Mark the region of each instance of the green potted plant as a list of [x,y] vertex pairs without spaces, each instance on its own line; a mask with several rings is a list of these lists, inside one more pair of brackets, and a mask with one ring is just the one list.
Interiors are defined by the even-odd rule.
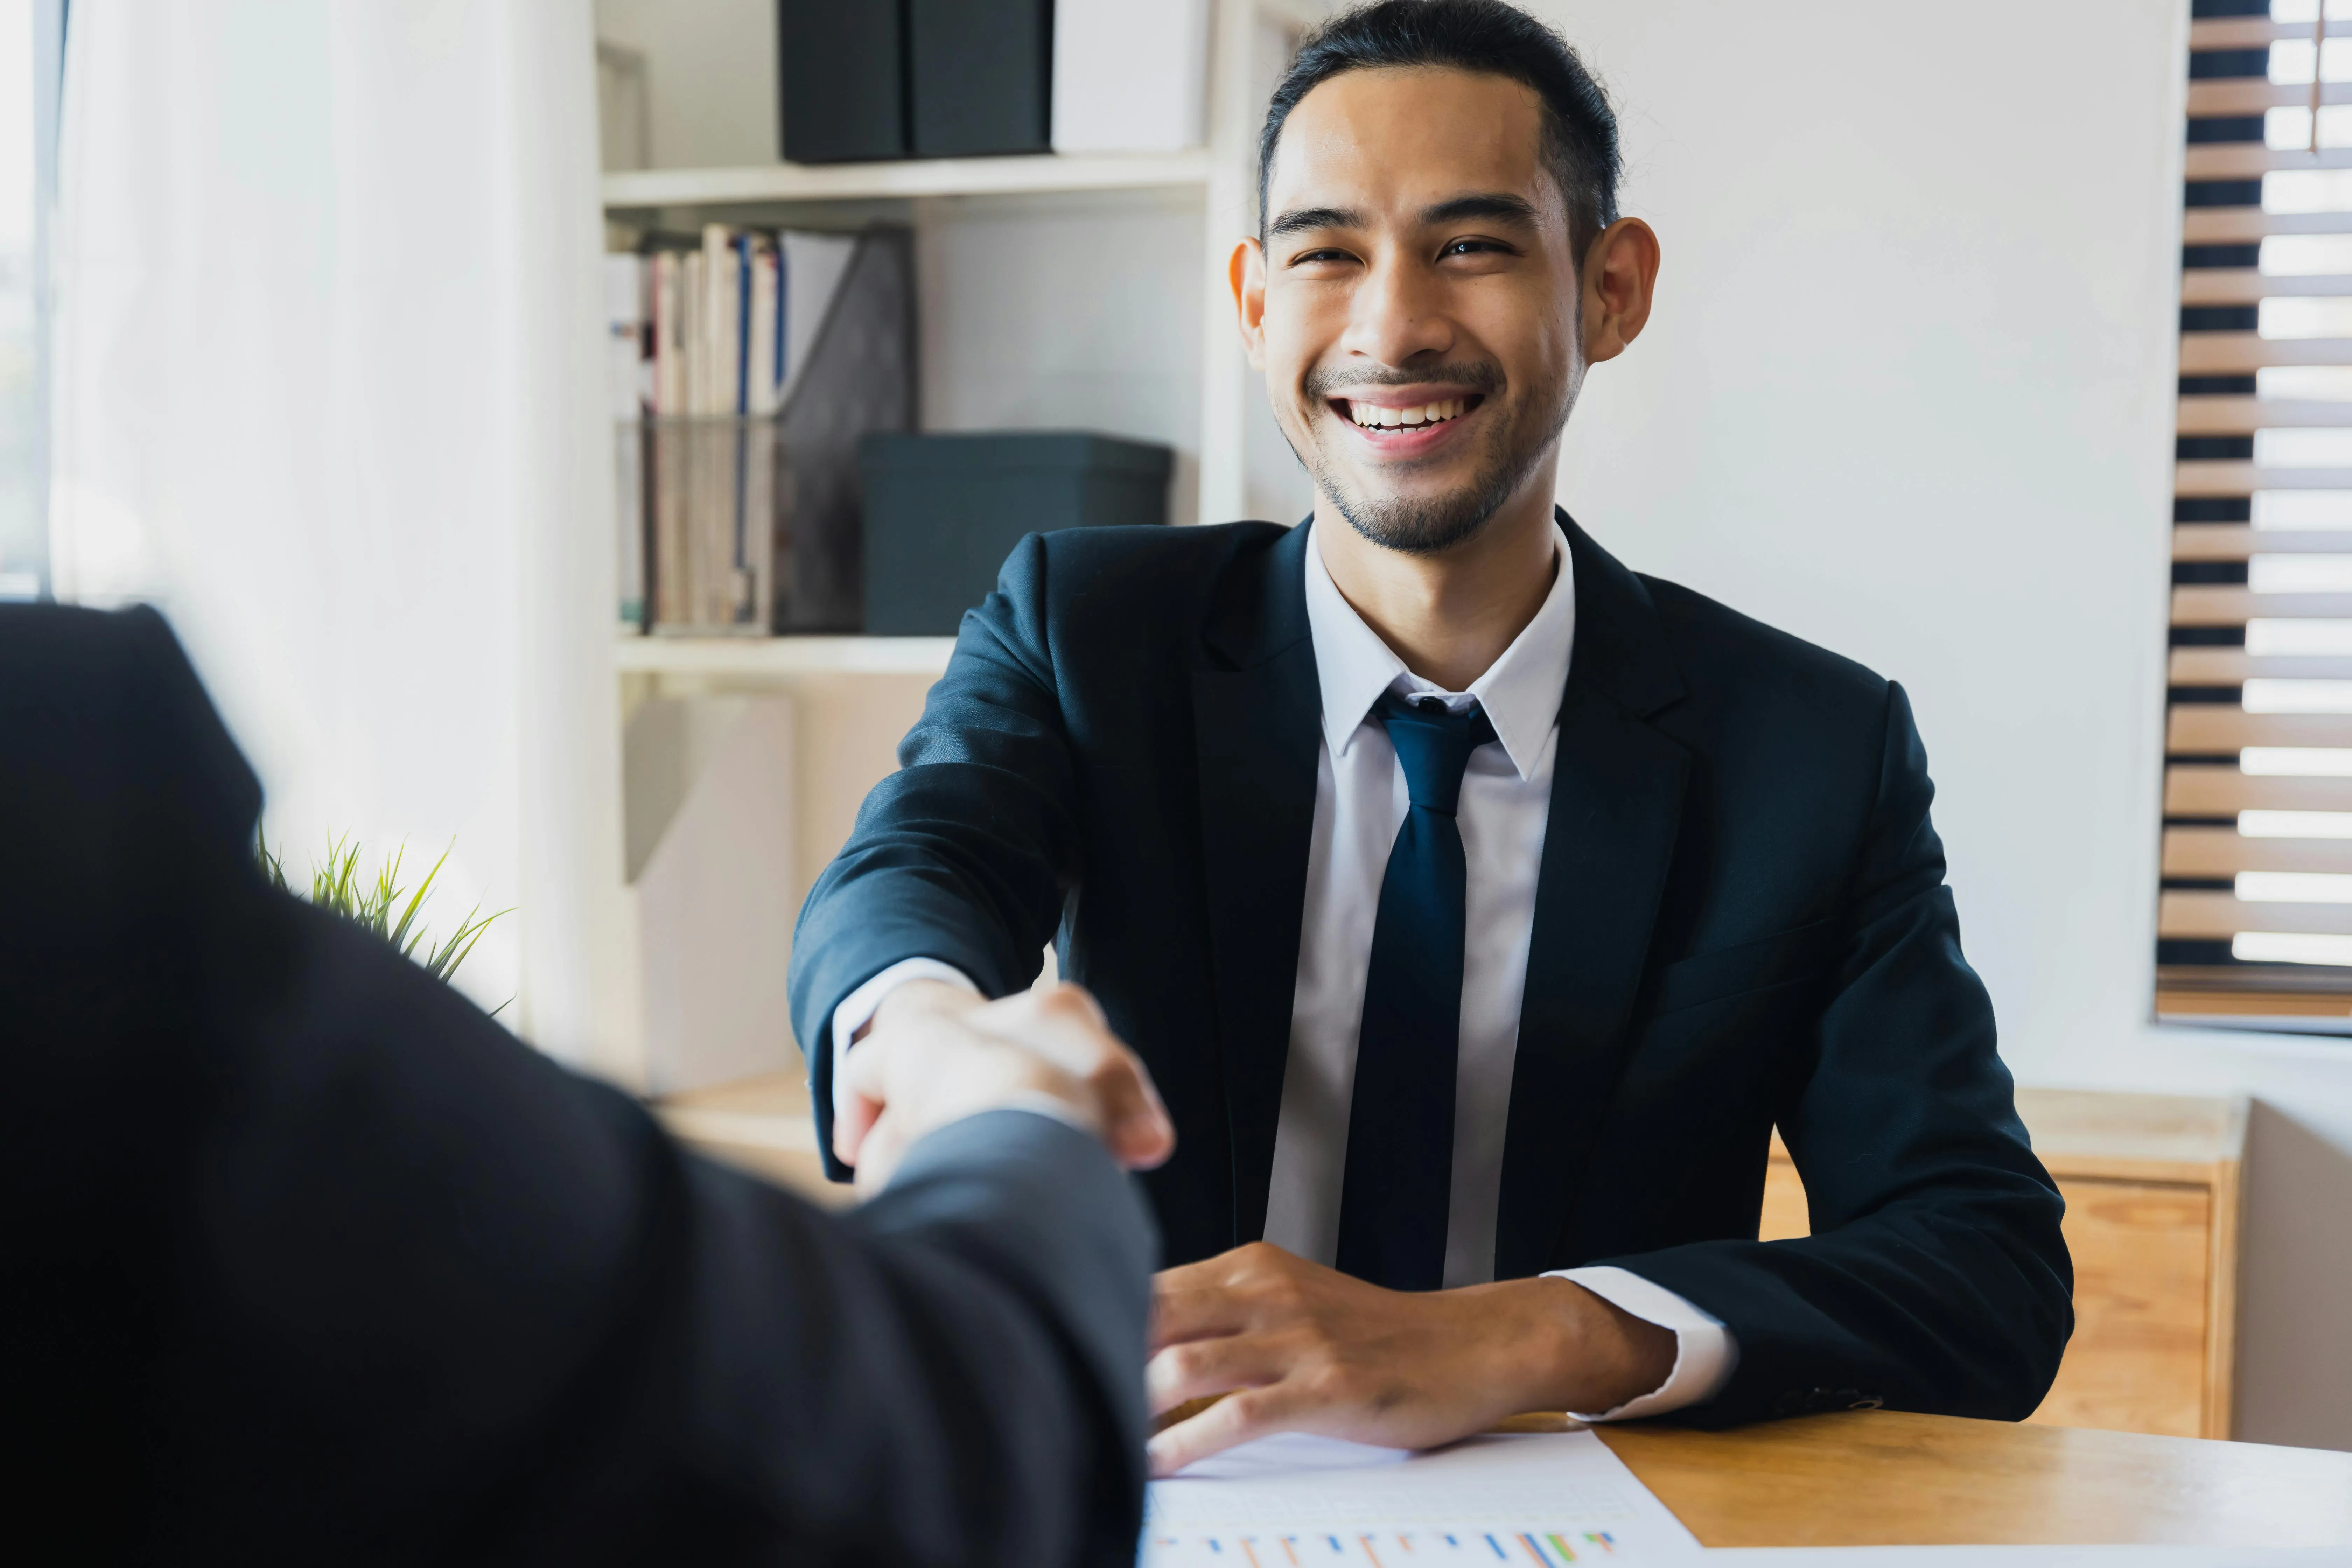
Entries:
[[[331,844],[324,863],[313,863],[307,901],[371,931],[437,978],[449,981],[488,928],[510,909],[481,917],[478,902],[444,942],[430,942],[417,916],[451,850],[446,848],[412,891],[399,885],[404,845],[369,879],[360,872],[360,847],[340,837]],[[281,858],[268,850],[265,837],[257,834],[256,851],[263,871],[276,888],[304,898],[302,891],[288,883]]]

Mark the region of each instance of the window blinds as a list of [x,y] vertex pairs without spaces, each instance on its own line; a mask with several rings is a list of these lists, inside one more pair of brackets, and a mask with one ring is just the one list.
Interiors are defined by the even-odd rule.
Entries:
[[2189,70],[2168,689],[2156,1002],[2158,1017],[2352,1033],[2352,0],[2193,0]]

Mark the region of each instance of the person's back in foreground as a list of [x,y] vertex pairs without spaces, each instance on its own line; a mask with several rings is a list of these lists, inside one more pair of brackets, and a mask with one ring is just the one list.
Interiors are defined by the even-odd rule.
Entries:
[[[1092,1005],[1073,991],[1023,999],[862,1064],[847,1139],[879,1195],[844,1219],[680,1151],[629,1098],[562,1071],[375,937],[267,888],[253,858],[258,788],[159,617],[0,605],[0,1487],[16,1561],[364,1563],[1129,1564],[1142,1489],[1140,1368],[1153,1238],[1129,1183],[1088,1125],[1139,1163],[1165,1155],[1166,1121],[1130,1062],[1086,1038]],[[1008,1040],[1057,1050],[1062,1068]]]

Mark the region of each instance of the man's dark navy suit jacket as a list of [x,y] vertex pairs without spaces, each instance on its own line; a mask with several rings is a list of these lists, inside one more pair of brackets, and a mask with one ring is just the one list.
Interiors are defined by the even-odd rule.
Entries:
[[[1627,1267],[1720,1317],[1738,1338],[1738,1371],[1715,1400],[1684,1415],[1709,1425],[1856,1404],[2019,1419],[2047,1392],[2073,1325],[2059,1195],[2017,1119],[1987,993],[1962,956],[1922,747],[1903,689],[1864,668],[1614,561],[1565,517],[1578,605],[1508,1109],[1495,1264],[1498,1279],[1604,1261]],[[1309,526],[1241,525],[1076,530],[1025,539],[963,628],[949,669],[802,913],[791,962],[793,1018],[812,1066],[820,1122],[830,1121],[830,1015],[851,990],[897,960],[929,955],[998,995],[1031,984],[1047,942],[1153,1071],[1181,1134],[1175,1158],[1147,1178],[1172,1264],[1261,1237],[1286,1058],[1318,766],[1319,694],[1303,588]],[[1814,1234],[1769,1244],[1756,1240],[1770,1130],[1778,1124],[1805,1183]]]

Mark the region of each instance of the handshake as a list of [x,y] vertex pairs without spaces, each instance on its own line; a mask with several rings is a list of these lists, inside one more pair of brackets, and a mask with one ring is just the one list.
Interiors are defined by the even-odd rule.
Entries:
[[[1304,1431],[1402,1448],[1449,1442],[1523,1410],[1607,1410],[1664,1383],[1677,1356],[1676,1336],[1560,1278],[1517,1279],[1444,1291],[1386,1290],[1260,1241],[1161,1272],[1156,1279],[1144,1379],[1149,1405],[1162,1425],[1149,1446],[1150,1468],[1161,1476],[1241,1442],[1278,1431]],[[928,1133],[985,1110],[1034,1110],[1093,1132],[1128,1170],[1157,1167],[1175,1151],[1175,1130],[1142,1062],[1115,1037],[1088,993],[1066,983],[987,1003],[961,986],[918,979],[891,991],[835,1077],[835,1154],[855,1167],[861,1195],[880,1192],[913,1144]]]
[[1175,1149],[1175,1130],[1142,1062],[1113,1035],[1093,997],[1078,986],[1059,983],[987,1003],[962,988],[935,981],[915,981],[892,990],[835,1080],[835,1152],[856,1168],[860,1196],[871,1196],[887,1185],[908,1149],[930,1131],[988,1110],[1022,1109],[1052,1116],[1092,1132],[1128,1170],[1150,1169],[1165,1162]]

